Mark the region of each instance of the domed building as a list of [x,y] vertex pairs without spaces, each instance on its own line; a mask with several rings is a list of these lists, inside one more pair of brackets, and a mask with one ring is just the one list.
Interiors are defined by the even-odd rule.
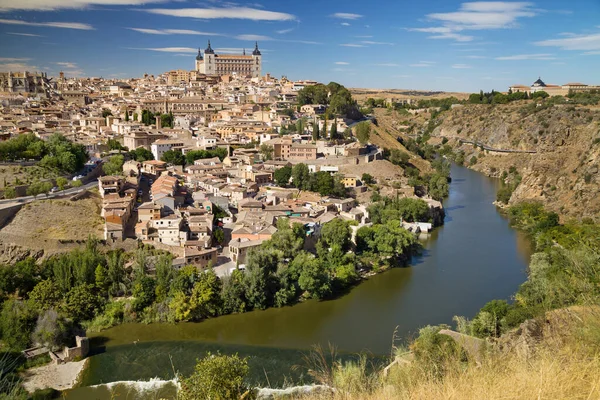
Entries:
[[245,49],[242,55],[222,55],[216,54],[212,48],[209,40],[203,55],[199,48],[195,61],[196,71],[201,74],[210,75],[218,75],[218,76],[235,74],[243,76],[249,76],[253,78],[257,78],[261,77],[262,61],[262,56],[257,43],[255,43],[255,48],[251,55],[246,55]]

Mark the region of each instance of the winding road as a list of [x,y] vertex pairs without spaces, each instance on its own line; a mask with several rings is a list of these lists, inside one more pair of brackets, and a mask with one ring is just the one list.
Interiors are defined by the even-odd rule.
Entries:
[[66,189],[62,191],[58,191],[54,193],[48,193],[47,195],[29,196],[20,197],[13,199],[6,199],[0,200],[0,209],[10,207],[19,204],[26,204],[36,200],[45,200],[60,197],[68,196],[77,194],[81,192],[95,187],[98,185],[97,180],[92,181],[79,187]]

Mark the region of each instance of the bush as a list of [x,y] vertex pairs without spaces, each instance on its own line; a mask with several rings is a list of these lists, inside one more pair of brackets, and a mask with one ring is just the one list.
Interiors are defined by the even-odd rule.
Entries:
[[192,375],[182,380],[178,398],[182,400],[217,399],[238,399],[248,389],[245,380],[249,371],[248,362],[247,358],[241,358],[236,354],[231,356],[218,354],[214,355],[209,352],[203,359],[198,360]]

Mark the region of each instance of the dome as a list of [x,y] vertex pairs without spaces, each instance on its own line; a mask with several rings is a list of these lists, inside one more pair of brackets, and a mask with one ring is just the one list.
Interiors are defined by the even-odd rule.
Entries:
[[208,46],[205,51],[205,55],[208,54],[215,54],[213,49],[211,48],[211,44],[209,39],[208,44]]
[[541,79],[539,76],[538,80],[536,80],[533,84],[533,86],[536,86],[545,87],[546,85]]
[[196,58],[197,61],[202,61],[203,59],[203,57],[200,49],[198,49],[198,54]]
[[260,56],[261,54],[260,50],[259,52],[257,41],[255,44],[255,48],[252,54],[254,56]]

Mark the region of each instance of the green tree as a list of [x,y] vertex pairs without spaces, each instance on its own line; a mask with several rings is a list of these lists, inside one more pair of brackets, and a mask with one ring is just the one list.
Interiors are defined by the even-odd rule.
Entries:
[[325,298],[331,294],[331,289],[330,278],[320,262],[316,259],[312,259],[303,266],[298,279],[299,286],[310,298],[319,299]]
[[307,165],[303,163],[297,163],[292,169],[292,173],[293,185],[297,188],[305,190],[308,190],[310,173]]
[[152,160],[154,160],[154,157],[151,151],[141,147],[138,148],[129,152],[130,157],[134,159],[135,161],[140,162]]
[[108,109],[103,109],[102,112],[102,118],[105,118],[109,116],[112,116],[112,112]]
[[157,302],[161,302],[166,299],[173,280],[175,276],[174,270],[172,266],[172,258],[171,254],[161,254],[158,258],[156,264],[156,290],[155,288],[156,298]]
[[223,243],[225,239],[225,235],[223,229],[215,229],[215,231],[213,233],[214,241],[215,239],[216,243],[221,244]]
[[265,143],[260,146],[259,151],[262,157],[263,161],[273,160],[273,154],[274,150],[273,146],[269,145]]
[[186,161],[185,157],[180,151],[170,150],[168,151],[167,151],[162,155],[161,160],[170,164],[175,165],[181,165],[181,166],[185,165]]
[[549,95],[547,92],[543,91],[536,91],[536,92],[532,94],[532,99],[540,99],[538,98],[544,99],[549,97]]
[[4,198],[7,199],[13,199],[17,197],[17,195],[16,190],[12,187],[5,187],[4,194]]
[[124,156],[120,154],[113,156],[109,158],[108,162],[104,163],[102,167],[105,174],[108,175],[121,175],[123,171]]
[[35,326],[36,320],[36,313],[30,308],[26,302],[18,300],[8,299],[2,305],[2,310],[0,314],[0,330],[4,344],[13,350],[20,351],[28,347],[30,340],[30,336]]
[[26,193],[27,195],[37,197],[37,195],[42,194],[47,194],[52,188],[52,183],[50,182],[43,182],[37,181],[28,186]]
[[350,228],[348,223],[339,218],[336,218],[331,221],[323,225],[321,232],[321,241],[328,247],[332,247],[336,245],[340,247],[344,251],[348,249],[350,244],[350,235],[351,237]]
[[88,284],[75,286],[67,293],[61,306],[62,311],[76,322],[90,320],[98,313],[102,306],[103,302],[102,298],[98,296],[95,286]]
[[82,181],[78,179],[78,180],[73,181],[71,185],[76,188],[81,187],[83,185]]
[[334,121],[330,129],[330,139],[333,140],[339,139],[338,135],[337,126],[337,119],[334,119]]
[[242,394],[248,390],[245,381],[249,371],[248,362],[247,358],[242,358],[237,355],[222,355],[218,354],[214,355],[209,352],[203,359],[198,360],[192,375],[186,378],[181,381],[181,388],[177,396],[182,400],[188,400],[211,399],[218,400],[239,399]]
[[222,284],[220,280],[216,275],[212,269],[208,269],[208,270],[200,274],[199,279],[195,284],[190,298],[191,314],[194,321],[217,316],[221,313],[222,303],[221,294],[222,288]]
[[110,283],[108,276],[108,271],[106,266],[99,264],[95,270],[95,283],[96,287],[100,290],[103,295],[106,296]]
[[156,295],[156,283],[154,279],[148,276],[144,276],[137,280],[137,281],[134,285],[132,294],[134,298],[134,300],[132,304],[135,311],[140,312],[145,308],[151,305],[155,299]]
[[280,186],[285,186],[289,184],[290,179],[292,176],[292,167],[290,166],[284,166],[284,167],[277,169],[274,173],[274,179],[276,183]]
[[364,184],[374,184],[375,182],[373,176],[367,173],[363,173],[361,179]]
[[44,311],[58,306],[63,297],[63,294],[58,286],[55,282],[49,279],[47,279],[38,283],[29,294],[29,299],[31,307],[41,311]]
[[69,182],[66,178],[62,177],[58,177],[56,180],[57,187],[61,190],[61,191],[65,189]]
[[125,121],[128,122],[129,120],[129,114],[128,110],[125,110]]
[[313,129],[312,130],[312,135],[313,141],[315,141],[319,140],[320,136],[319,128],[319,124],[316,122],[312,124]]
[[366,121],[358,123],[355,127],[355,135],[361,144],[365,144],[369,141],[371,129],[371,122]]

